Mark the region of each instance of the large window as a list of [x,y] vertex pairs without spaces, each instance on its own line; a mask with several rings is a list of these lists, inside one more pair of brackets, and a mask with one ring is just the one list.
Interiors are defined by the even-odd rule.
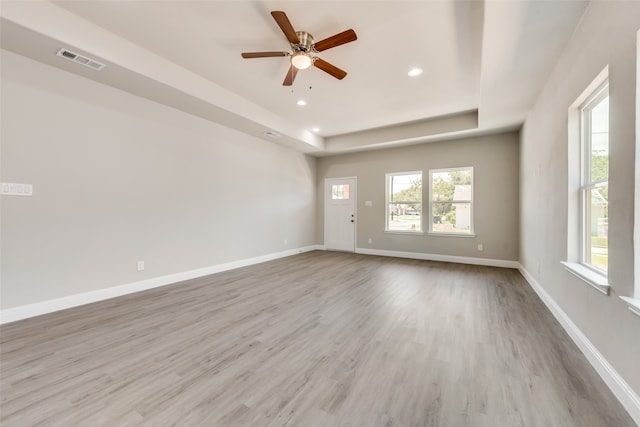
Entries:
[[609,165],[609,101],[608,84],[604,83],[580,106],[581,131],[580,142],[581,147],[580,222],[581,243],[580,248],[582,263],[599,272],[606,275],[608,268],[608,187]]
[[412,172],[394,173],[386,174],[386,231],[417,233],[422,233],[422,171],[418,172]]
[[429,232],[436,234],[473,235],[473,168],[469,167],[448,169],[430,170],[430,219]]

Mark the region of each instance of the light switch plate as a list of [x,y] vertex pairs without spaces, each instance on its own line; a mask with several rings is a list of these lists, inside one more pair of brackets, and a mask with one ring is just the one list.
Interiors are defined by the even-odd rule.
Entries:
[[30,196],[32,196],[33,192],[33,188],[32,184],[14,183],[0,183],[0,194],[5,195]]

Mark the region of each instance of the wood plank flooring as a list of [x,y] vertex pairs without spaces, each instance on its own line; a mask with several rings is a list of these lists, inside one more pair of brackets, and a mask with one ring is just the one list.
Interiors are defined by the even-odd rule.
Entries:
[[631,426],[636,425],[516,270],[328,252],[312,252],[5,325],[0,328],[0,423],[3,427],[18,426],[528,426]]

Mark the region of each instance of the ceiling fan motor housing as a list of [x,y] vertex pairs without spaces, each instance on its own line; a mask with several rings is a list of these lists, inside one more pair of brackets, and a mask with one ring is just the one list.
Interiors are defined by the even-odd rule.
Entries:
[[297,31],[296,34],[298,36],[300,43],[298,44],[291,43],[292,48],[296,51],[303,52],[311,52],[313,49],[313,44],[314,40],[312,35],[304,31]]

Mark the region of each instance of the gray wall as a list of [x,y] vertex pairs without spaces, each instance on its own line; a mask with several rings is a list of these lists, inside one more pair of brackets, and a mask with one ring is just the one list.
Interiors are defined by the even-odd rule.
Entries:
[[[630,313],[618,296],[633,296],[633,207],[636,74],[636,33],[640,25],[640,2],[592,2],[526,121],[521,138],[521,204],[520,213],[521,263],[637,393],[640,393],[640,318]],[[610,297],[599,293],[566,271],[560,263],[567,258],[568,138],[568,108],[608,63],[610,80],[610,131],[609,280],[612,287]]]
[[[1,305],[4,309],[253,257],[315,244],[315,159],[109,87],[2,50],[1,181],[34,184],[34,197],[1,196]],[[146,261],[146,271],[135,271],[138,259]]]
[[[326,178],[357,176],[357,248],[399,251],[503,260],[518,260],[518,214],[519,150],[517,133],[505,133],[496,135],[417,145],[398,148],[356,153],[320,158],[317,165],[318,183],[318,213],[323,212],[323,183]],[[475,238],[420,235],[406,235],[385,233],[385,173],[423,170],[423,209],[428,212],[428,170],[464,166],[474,166],[474,218]],[[318,214],[318,236],[323,236],[323,216]],[[364,201],[373,201],[373,207],[364,207]],[[476,248],[479,243],[483,243],[484,251],[480,252]],[[372,238],[373,243],[368,245],[368,238]],[[428,219],[424,222],[427,229]]]

